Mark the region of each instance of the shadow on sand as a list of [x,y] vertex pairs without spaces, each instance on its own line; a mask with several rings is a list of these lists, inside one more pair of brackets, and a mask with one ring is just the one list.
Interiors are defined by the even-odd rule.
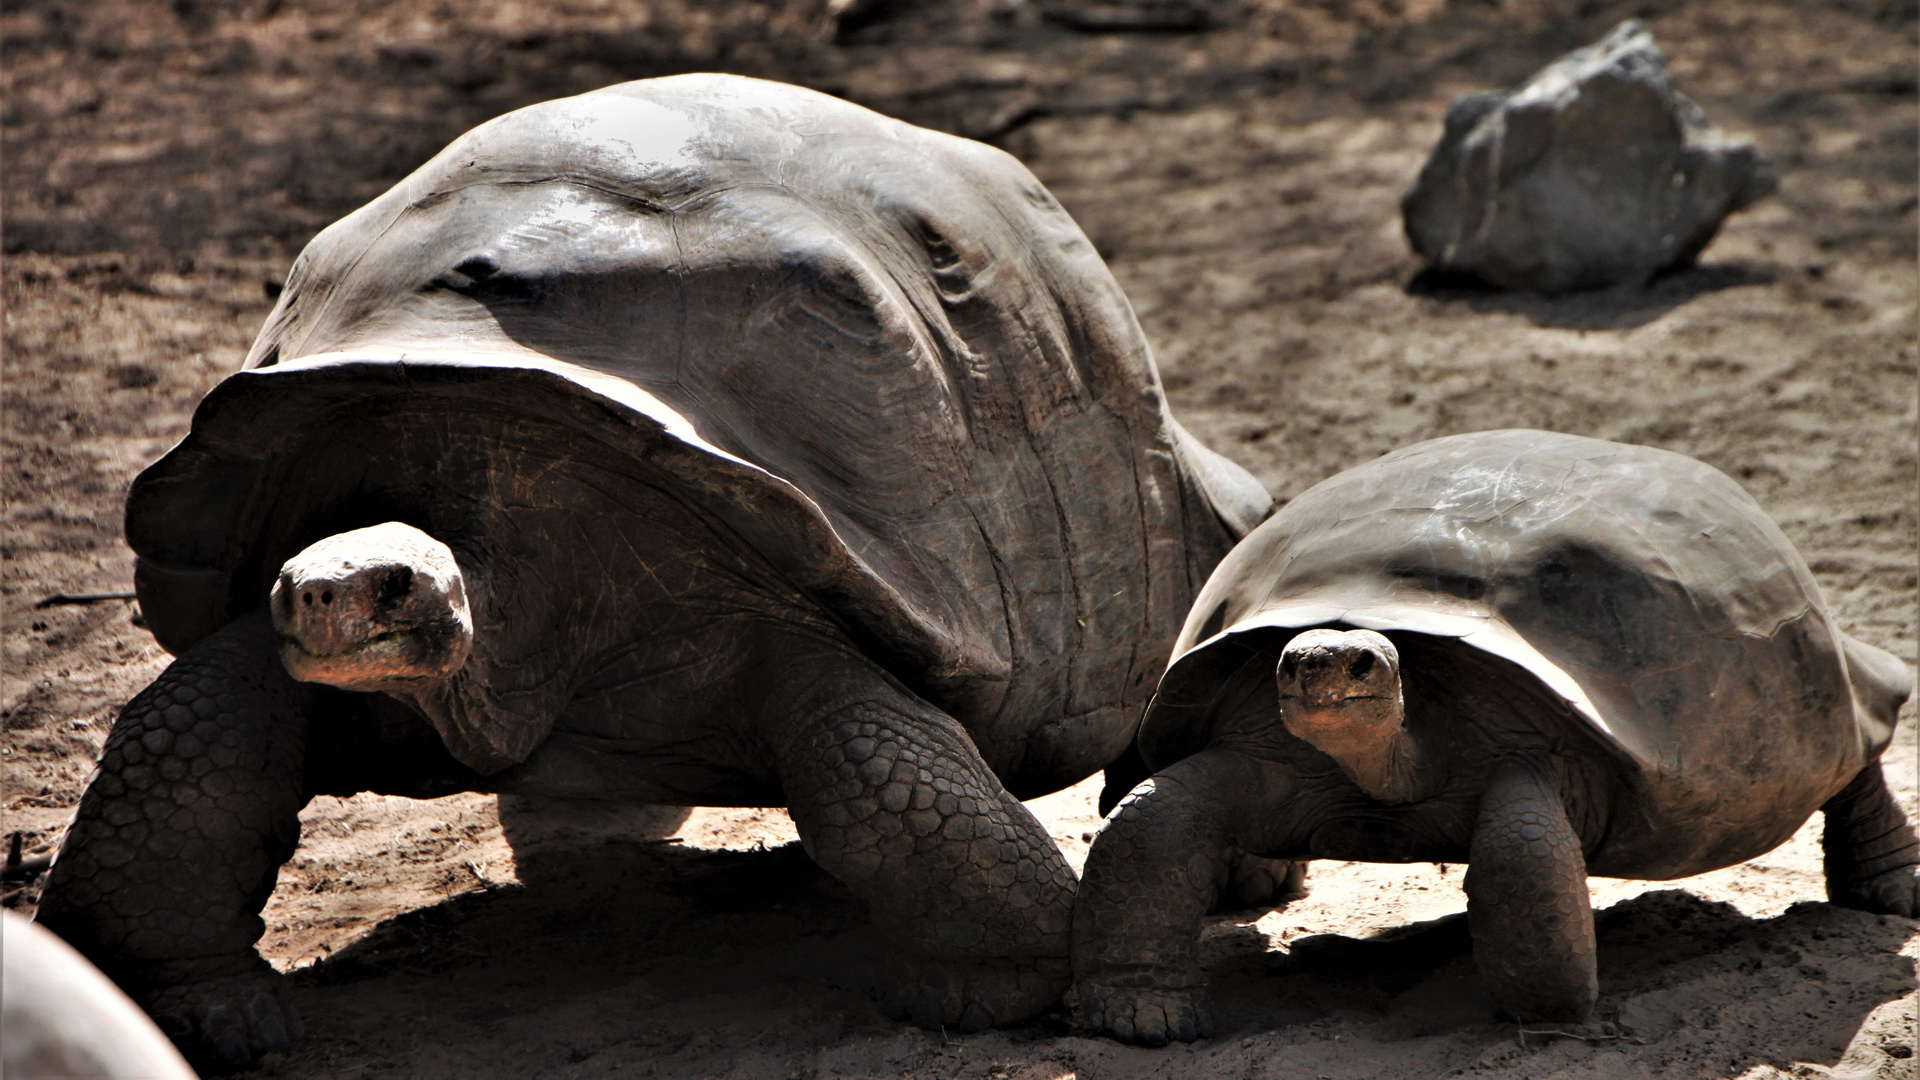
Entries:
[[[598,828],[593,808],[528,811],[503,799],[503,812],[521,883],[472,892],[388,919],[365,938],[292,977],[295,998],[310,1036],[269,1073],[294,1076],[377,1075],[385,1068],[427,1080],[472,1076],[581,1077],[578,1064],[594,1057],[594,1074],[651,1075],[655,1063],[699,1071],[755,1046],[773,1030],[889,1030],[872,997],[884,953],[862,903],[816,866],[798,844],[748,851],[691,849],[662,834],[561,843],[555,831]],[[670,834],[686,815],[667,813],[651,832]]]
[[1700,296],[1726,289],[1769,284],[1776,280],[1777,272],[1769,267],[1737,263],[1683,267],[1660,274],[1645,285],[1624,285],[1609,289],[1550,296],[1497,288],[1470,274],[1429,269],[1416,274],[1405,286],[1407,294],[1448,303],[1463,303],[1476,312],[1515,314],[1543,327],[1582,330],[1620,330],[1637,328]]
[[[1818,903],[1802,903],[1771,919],[1752,919],[1731,906],[1674,889],[1635,896],[1597,913],[1600,988],[1593,1042],[1621,1041],[1654,1056],[1696,1055],[1713,1064],[1703,1075],[1738,1075],[1754,1065],[1798,1061],[1837,1061],[1874,1009],[1914,991],[1915,962],[1900,951],[1915,929],[1912,920],[1877,916]],[[1393,929],[1365,939],[1326,934],[1296,939],[1285,952],[1268,952],[1216,937],[1211,952],[1226,955],[1208,970],[1225,1038],[1315,1023],[1338,1015],[1387,1042],[1442,1036],[1466,1036],[1472,1042],[1516,1044],[1517,1025],[1498,1023],[1475,969],[1466,917],[1462,914]],[[1250,925],[1219,936],[1262,938]]]
[[[593,1073],[619,1068],[709,1069],[763,1044],[901,1039],[908,1030],[881,1017],[871,994],[886,953],[862,903],[816,866],[796,843],[753,852],[688,849],[670,839],[680,820],[668,813],[650,835],[565,844],[551,838],[582,827],[580,812],[506,810],[523,884],[472,893],[390,919],[366,938],[294,978],[296,997],[315,1037],[287,1063],[297,1075],[321,1075],[360,1061],[409,1060],[420,1075],[519,1075],[536,1062],[556,1076],[576,1076],[571,1064],[596,1058]],[[1875,1011],[1913,991],[1915,966],[1902,952],[1915,923],[1806,902],[1765,920],[1679,889],[1638,895],[1597,913],[1602,995],[1585,1043],[1498,1022],[1480,983],[1463,914],[1361,938],[1327,934],[1299,938],[1277,951],[1253,925],[1214,925],[1203,947],[1221,1030],[1210,1046],[1225,1047],[1254,1035],[1266,1046],[1323,1045],[1432,1064],[1431,1075],[1525,1058],[1524,1071],[1593,1053],[1615,1075],[1736,1076],[1758,1065],[1838,1061]],[[1016,1041],[1069,1034],[1054,1014],[1009,1037]],[[1911,1043],[1889,1034],[1885,1056],[1911,1053]]]
[[[645,976],[660,966],[695,956],[710,970],[734,956],[764,976],[769,965],[752,962],[756,945],[776,952],[804,938],[863,931],[867,925],[866,905],[816,866],[797,843],[750,851],[688,849],[672,835],[688,817],[686,808],[636,807],[503,796],[500,802],[500,821],[514,856],[520,884],[488,888],[390,918],[368,936],[296,977],[314,985],[339,985],[398,972],[421,976],[454,973],[466,984],[475,969],[508,968],[527,996],[517,1009],[534,1009],[545,995],[572,996],[586,982],[603,984]],[[861,981],[862,972],[841,971],[842,980]]]

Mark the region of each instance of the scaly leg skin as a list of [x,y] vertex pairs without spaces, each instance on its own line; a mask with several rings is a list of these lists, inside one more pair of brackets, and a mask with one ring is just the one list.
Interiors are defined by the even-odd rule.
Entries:
[[[1268,907],[1279,907],[1305,897],[1309,891],[1306,884],[1307,860],[1274,859],[1243,853],[1235,860],[1212,913],[1221,913]],[[1152,774],[1135,745],[1130,743],[1124,752],[1105,767],[1103,787],[1098,798],[1098,809],[1102,818],[1107,817],[1123,798]]]
[[55,863],[37,919],[84,953],[139,1001],[188,1058],[201,1068],[242,1068],[267,1052],[287,1049],[303,1033],[282,978],[253,949],[265,929],[259,914],[275,884],[277,870],[298,844],[307,707],[313,692],[284,673],[271,625],[262,611],[236,622],[186,652],[122,710]]
[[1920,917],[1920,845],[1913,828],[1887,788],[1880,763],[1870,763],[1843,790],[1822,807],[1825,817],[1823,836],[1824,863],[1829,899],[1837,905],[1880,914]]
[[1202,918],[1215,902],[1240,856],[1238,834],[1278,808],[1284,788],[1263,764],[1236,752],[1216,748],[1177,763],[1136,788],[1109,816],[1092,847],[1074,911],[1073,942],[1074,986],[1067,997],[1072,1021],[1078,1026],[1125,1041],[1163,1047],[1170,1039],[1189,1043],[1212,1030],[1211,1006],[1197,952]]
[[800,728],[776,762],[803,845],[815,861],[869,902],[880,928],[903,947],[884,1004],[889,1014],[925,1027],[973,1031],[1025,1021],[1054,1004],[1068,983],[1068,932],[1075,878],[1052,840],[1029,811],[1004,789],[956,721],[877,676],[850,701],[821,713]]
[[1584,1023],[1591,1013],[1598,994],[1595,934],[1580,840],[1569,824],[1550,771],[1533,763],[1511,762],[1497,771],[1482,801],[1471,844],[1465,887],[1476,962],[1498,1011],[1521,1022],[1552,1021]]

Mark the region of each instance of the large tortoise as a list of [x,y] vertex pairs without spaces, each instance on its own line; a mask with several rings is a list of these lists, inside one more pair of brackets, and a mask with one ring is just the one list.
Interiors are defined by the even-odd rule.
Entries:
[[1169,417],[1148,346],[1120,289],[1070,217],[1014,158],[985,145],[918,129],[806,89],[700,74],[638,82],[522,109],[481,126],[308,245],[244,366],[200,403],[189,437],[134,482],[126,516],[142,607],[155,637],[179,658],[121,714],[46,889],[40,918],[86,951],[201,1056],[239,1063],[290,1040],[295,1022],[283,989],[255,952],[262,906],[298,838],[297,812],[314,793],[502,791],[690,805],[788,806],[811,856],[868,901],[903,959],[890,1007],[921,1024],[971,1028],[1029,1017],[1065,988],[1073,873],[1019,801],[1084,779],[1128,748],[1158,667],[1208,571],[1272,506],[1251,476],[1200,446]]
[[1913,682],[1905,662],[1840,633],[1802,558],[1750,497],[1720,471],[1672,452],[1545,432],[1499,431],[1428,440],[1326,480],[1295,499],[1236,548],[1202,591],[1140,728],[1139,752],[1157,773],[1117,807],[1094,842],[1075,906],[1073,1002],[1079,1022],[1129,1041],[1192,1040],[1209,1026],[1204,977],[1197,964],[1198,925],[1224,868],[1242,851],[1281,858],[1467,863],[1468,919],[1480,971],[1497,1010],[1521,1020],[1585,1021],[1596,1001],[1595,948],[1586,875],[1666,880],[1736,864],[1782,844],[1818,809],[1824,810],[1827,889],[1834,902],[1881,913],[1920,914],[1920,849],[1877,764]]

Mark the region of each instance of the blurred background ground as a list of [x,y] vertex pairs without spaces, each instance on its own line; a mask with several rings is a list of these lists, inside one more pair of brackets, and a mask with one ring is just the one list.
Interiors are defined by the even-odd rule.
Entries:
[[[119,511],[130,477],[183,433],[197,397],[239,363],[295,253],[314,231],[383,190],[465,128],[514,107],[627,79],[707,69],[786,79],[1011,150],[1036,171],[1087,230],[1138,307],[1180,418],[1285,498],[1338,470],[1420,437],[1526,425],[1662,446],[1703,458],[1741,480],[1801,548],[1847,631],[1912,660],[1916,642],[1916,5],[1910,0],[1222,0],[1200,32],[1087,33],[1045,19],[1037,0],[892,0],[835,24],[815,0],[577,0],[459,5],[408,0],[11,0],[0,13],[5,342],[0,597],[4,650],[0,811],[32,855],[56,844],[116,710],[166,662],[125,602],[35,609],[45,596],[131,589]],[[1915,923],[1825,906],[1814,827],[1758,862],[1671,884],[1598,881],[1603,1014],[1622,1036],[1585,1043],[1493,1024],[1464,944],[1460,868],[1315,865],[1312,896],[1281,911],[1217,920],[1205,944],[1226,1031],[1193,1047],[1150,1052],[1077,1037],[1051,1019],[1008,1032],[949,1038],[884,1022],[866,998],[875,951],[861,906],[809,865],[780,811],[611,810],[465,797],[430,802],[319,799],[268,913],[268,955],[295,976],[311,1037],[262,1071],[288,1077],[907,1076],[1050,1080],[1066,1077],[1913,1077]],[[1627,17],[1646,18],[1683,88],[1725,127],[1754,136],[1782,174],[1779,193],[1731,220],[1697,267],[1636,288],[1543,301],[1421,279],[1399,231],[1397,196],[1418,170],[1454,93],[1508,85]],[[1035,805],[1076,861],[1097,821],[1085,785]],[[1910,811],[1917,801],[1911,712],[1888,769]]]

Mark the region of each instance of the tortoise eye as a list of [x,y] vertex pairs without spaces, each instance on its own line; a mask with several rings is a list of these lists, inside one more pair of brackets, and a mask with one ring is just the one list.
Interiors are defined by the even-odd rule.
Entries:
[[928,241],[927,248],[931,262],[936,270],[946,270],[960,264],[963,259],[950,243],[936,236]]
[[1283,656],[1280,662],[1279,669],[1282,676],[1290,679],[1294,677],[1297,671],[1297,658],[1290,653]]
[[490,254],[484,252],[470,256],[454,267],[455,272],[476,280],[482,280],[499,272],[501,268],[497,259]]
[[386,576],[380,583],[376,592],[376,603],[383,605],[395,602],[409,593],[413,582],[414,573],[411,567],[401,566]]
[[1348,669],[1348,676],[1354,679],[1364,678],[1372,669],[1375,663],[1375,657],[1371,650],[1363,653],[1351,663]]

